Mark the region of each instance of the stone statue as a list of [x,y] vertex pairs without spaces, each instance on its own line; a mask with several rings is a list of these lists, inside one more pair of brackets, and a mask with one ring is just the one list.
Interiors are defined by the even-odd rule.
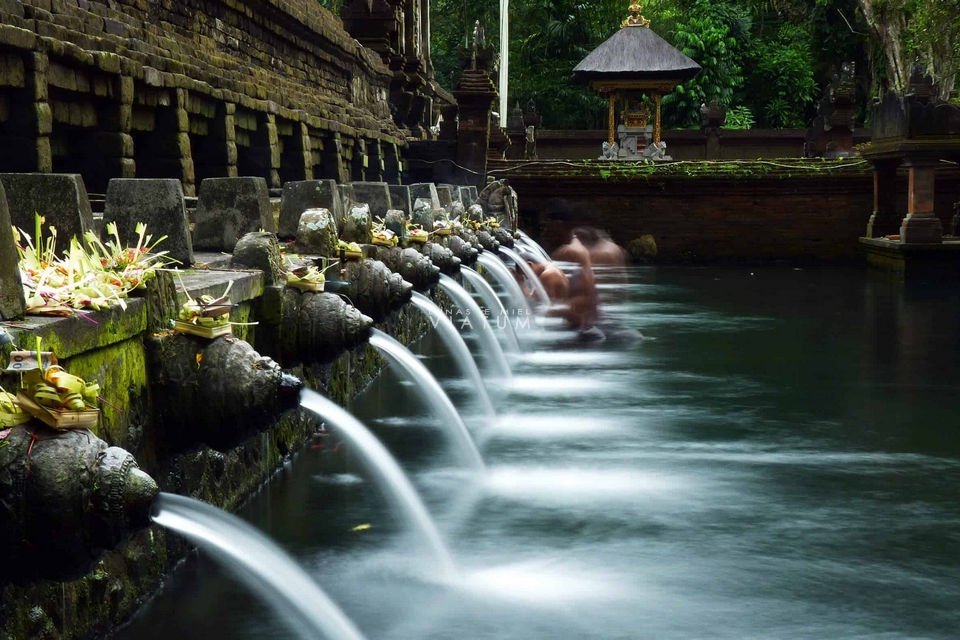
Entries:
[[649,145],[644,149],[643,156],[649,159],[657,161],[668,160],[673,159],[666,155],[666,142],[662,141],[658,144],[653,144]]
[[527,126],[525,130],[526,145],[525,150],[525,159],[537,159],[538,157],[536,146],[535,127],[533,126]]
[[610,160],[615,160],[618,158],[619,150],[619,145],[616,143],[611,144],[605,141],[602,146],[603,154],[603,159]]
[[496,217],[502,219],[502,224],[512,230],[517,229],[518,215],[518,200],[515,192],[505,179],[489,183],[479,194],[477,203],[483,207],[484,215],[488,217]]

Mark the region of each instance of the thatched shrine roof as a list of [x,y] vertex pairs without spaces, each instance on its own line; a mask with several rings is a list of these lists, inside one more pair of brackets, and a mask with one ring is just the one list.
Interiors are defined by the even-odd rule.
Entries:
[[673,81],[677,84],[694,77],[701,71],[701,67],[647,27],[637,24],[623,27],[580,62],[574,69],[574,80],[585,84],[600,81],[639,81],[646,80]]

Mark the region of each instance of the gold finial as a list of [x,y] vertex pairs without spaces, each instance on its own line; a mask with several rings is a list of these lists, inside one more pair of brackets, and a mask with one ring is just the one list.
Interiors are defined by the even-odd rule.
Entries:
[[630,13],[631,15],[623,21],[620,28],[629,27],[649,27],[650,20],[643,17],[641,14],[642,9],[639,0],[633,0],[629,8]]

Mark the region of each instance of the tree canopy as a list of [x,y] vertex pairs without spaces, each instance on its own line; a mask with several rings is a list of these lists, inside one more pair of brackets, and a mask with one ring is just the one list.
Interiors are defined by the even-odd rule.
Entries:
[[[649,0],[643,3],[643,15],[651,20],[651,28],[703,67],[703,72],[663,100],[666,125],[681,128],[698,126],[700,104],[714,100],[728,107],[733,126],[788,128],[809,126],[824,88],[847,60],[856,63],[858,87],[857,121],[863,124],[869,117],[869,104],[883,89],[904,90],[912,65],[918,61],[939,84],[942,98],[949,98],[960,69],[960,0]],[[570,83],[573,66],[618,29],[627,12],[628,0],[512,0],[510,5],[511,49],[509,103],[535,101],[546,128],[588,129],[605,127],[607,103],[589,89]],[[432,57],[439,82],[450,89],[459,69],[458,53],[477,20],[486,25],[487,34],[498,33],[500,3],[493,0],[432,0]]]

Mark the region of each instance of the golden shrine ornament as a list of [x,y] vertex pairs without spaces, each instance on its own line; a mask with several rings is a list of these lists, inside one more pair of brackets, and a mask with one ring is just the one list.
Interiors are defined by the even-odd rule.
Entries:
[[642,8],[640,4],[637,0],[634,0],[629,7],[629,10],[631,15],[623,21],[620,28],[631,27],[649,27],[650,23],[650,20],[645,18],[641,15]]

